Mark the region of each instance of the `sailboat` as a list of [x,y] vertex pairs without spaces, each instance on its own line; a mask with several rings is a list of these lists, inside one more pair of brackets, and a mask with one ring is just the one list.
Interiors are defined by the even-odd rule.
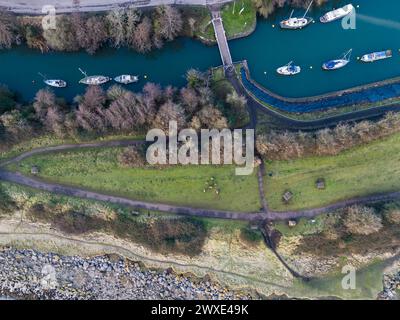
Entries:
[[288,76],[296,75],[297,74],[301,72],[301,67],[294,64],[292,60],[291,62],[288,63],[288,64],[277,69],[277,73],[281,75]]
[[297,29],[301,29],[307,26],[314,21],[312,17],[306,17],[306,16],[309,11],[314,0],[312,0],[309,5],[305,13],[302,18],[294,17],[293,16],[294,11],[293,9],[289,18],[280,22],[280,27],[283,29],[290,29],[294,30]]
[[80,67],[79,70],[85,77],[79,81],[79,83],[89,85],[100,85],[108,82],[112,79],[110,77],[98,75],[92,76],[88,76],[86,72],[84,72]]
[[122,84],[130,84],[139,81],[139,77],[135,75],[121,75],[116,77],[115,76],[114,81],[115,81]]
[[322,66],[323,69],[326,70],[330,71],[331,70],[336,70],[345,67],[350,61],[352,50],[351,48],[349,51],[344,54],[342,58],[328,61],[329,62],[325,62]]
[[47,79],[47,77],[40,73],[38,73],[43,79],[44,83],[49,86],[59,88],[65,88],[67,85],[66,81],[58,79]]

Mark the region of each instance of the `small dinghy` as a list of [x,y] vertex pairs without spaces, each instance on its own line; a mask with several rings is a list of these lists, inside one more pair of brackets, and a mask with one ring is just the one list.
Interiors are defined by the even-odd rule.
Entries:
[[129,84],[134,83],[140,80],[138,76],[130,75],[121,75],[114,78],[114,81],[123,84]]
[[67,85],[66,81],[58,79],[47,79],[43,74],[39,73],[40,76],[43,77],[43,80],[46,85],[57,88],[65,88]]
[[373,62],[390,58],[392,57],[392,50],[387,50],[385,51],[375,52],[368,54],[364,55],[361,57],[361,61],[364,62],[368,63],[369,62]]
[[345,53],[341,59],[330,60],[330,61],[324,63],[322,66],[323,69],[328,71],[335,70],[345,67],[350,61],[351,53],[352,53],[352,49],[351,49],[346,53]]
[[299,66],[294,65],[293,60],[286,65],[281,67],[276,70],[278,74],[286,76],[292,76],[297,74],[301,72],[301,67]]
[[87,85],[101,85],[106,83],[110,81],[111,79],[110,77],[99,75],[91,76],[87,76],[87,73],[83,71],[83,70],[79,68],[80,72],[85,75],[85,78],[81,79],[79,82],[79,83]]
[[292,17],[294,12],[294,9],[291,13],[290,17],[287,19],[280,22],[280,27],[283,29],[290,29],[292,30],[301,29],[307,26],[314,21],[311,17],[306,17],[307,14],[314,0],[312,0],[309,5],[303,17]]

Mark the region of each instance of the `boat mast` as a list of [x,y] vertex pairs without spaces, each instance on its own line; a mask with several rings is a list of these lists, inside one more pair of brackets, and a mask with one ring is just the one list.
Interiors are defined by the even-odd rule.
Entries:
[[303,17],[303,20],[305,18],[307,14],[311,7],[311,5],[312,5],[314,0],[312,0],[309,5]]
[[349,61],[351,56],[352,50],[354,49],[350,49],[349,51],[344,54],[343,59]]
[[291,19],[293,15],[294,11],[294,8],[291,12],[289,19]]
[[78,68],[81,73],[86,77],[87,77],[87,73],[80,68]]

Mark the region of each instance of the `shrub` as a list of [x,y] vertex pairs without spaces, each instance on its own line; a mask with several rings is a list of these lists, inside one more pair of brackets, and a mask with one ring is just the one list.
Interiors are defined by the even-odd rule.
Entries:
[[379,231],[382,227],[382,221],[381,217],[376,214],[374,209],[369,207],[364,207],[355,205],[347,208],[343,221],[344,225],[349,233],[357,235],[368,235]]
[[121,166],[125,167],[134,168],[142,167],[146,165],[146,163],[145,152],[143,146],[132,146],[124,149],[124,151],[118,156],[118,160]]
[[245,242],[251,245],[255,245],[259,243],[262,239],[262,237],[259,231],[257,230],[253,230],[248,227],[245,227],[240,229],[240,238]]
[[386,220],[390,223],[395,224],[400,224],[400,204],[398,203],[391,203],[384,206],[384,216]]

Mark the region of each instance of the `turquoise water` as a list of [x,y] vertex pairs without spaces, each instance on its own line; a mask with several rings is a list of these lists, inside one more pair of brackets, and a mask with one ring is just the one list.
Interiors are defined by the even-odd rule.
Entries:
[[[330,1],[332,4],[313,11],[311,15],[317,20],[325,11],[351,2],[355,7],[358,5],[355,30],[344,30],[341,25],[341,21],[324,24],[317,22],[302,30],[281,30],[277,27],[273,28],[271,24],[276,24],[285,17],[290,16],[290,8],[282,9],[273,17],[267,21],[259,20],[256,33],[247,38],[233,41],[230,44],[234,60],[247,59],[252,78],[269,89],[281,95],[289,97],[300,97],[316,95],[395,77],[400,75],[400,55],[398,51],[400,47],[400,0],[362,0],[354,1]],[[327,72],[321,69],[321,65],[325,61],[337,58],[353,47],[353,60],[347,67],[336,71]],[[366,64],[357,61],[356,58],[368,53],[392,48],[394,55],[392,59]],[[274,69],[292,60],[304,68],[302,73],[293,77],[283,77],[276,74]],[[301,15],[303,11],[297,11]],[[313,65],[313,69],[308,68]]]
[[[329,24],[315,23],[303,30],[291,31],[271,27],[290,14],[290,8],[283,8],[268,20],[259,19],[257,30],[250,37],[229,41],[234,61],[247,59],[253,79],[274,92],[287,97],[298,97],[311,96],[382,80],[400,75],[400,24],[398,16],[400,12],[400,0],[358,0],[352,2],[354,6],[360,5],[357,11],[357,24],[355,30],[343,30],[340,20]],[[140,74],[140,82],[129,87],[137,91],[147,81],[178,86],[184,84],[184,72],[191,67],[205,70],[210,67],[220,65],[220,56],[217,47],[209,47],[190,39],[180,39],[168,44],[164,48],[149,55],[139,55],[127,49],[113,50],[104,50],[94,56],[83,53],[50,53],[44,54],[24,48],[18,48],[0,53],[0,82],[21,93],[22,97],[27,100],[32,98],[37,90],[43,87],[42,80],[36,73],[41,72],[48,76],[65,79],[69,84],[68,88],[55,90],[58,95],[71,99],[77,94],[83,92],[85,87],[77,82],[82,76],[78,69],[80,67],[87,71],[89,75],[98,74],[113,76],[123,73]],[[321,65],[324,61],[337,58],[350,48],[354,49],[353,60],[346,68],[332,72],[321,71]],[[369,52],[392,48],[394,55],[392,59],[371,64],[364,64],[357,62],[356,57]],[[303,72],[295,77],[286,78],[277,76],[274,69],[293,60],[303,67]],[[326,11],[351,2],[347,1],[330,1],[330,4],[310,12],[316,19]],[[297,14],[301,15],[303,10],[298,10]]]

